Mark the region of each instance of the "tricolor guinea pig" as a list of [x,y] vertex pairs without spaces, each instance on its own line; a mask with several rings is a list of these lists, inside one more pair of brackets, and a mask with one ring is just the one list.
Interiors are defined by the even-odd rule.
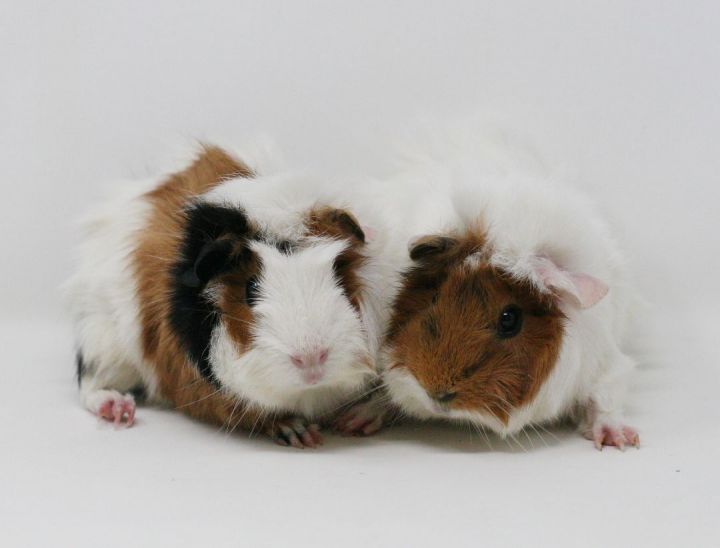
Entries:
[[165,178],[127,190],[127,195],[105,206],[89,219],[78,270],[68,284],[68,295],[75,326],[81,399],[90,411],[117,424],[132,425],[135,414],[134,394],[143,393],[150,402],[165,402],[199,419],[220,424],[230,431],[236,428],[266,432],[281,444],[311,448],[322,442],[317,422],[362,391],[375,374],[374,353],[365,324],[364,253],[365,233],[351,212],[325,202],[312,178],[290,174],[262,176],[220,148],[207,147],[189,168]]
[[[527,427],[570,416],[578,419],[582,431],[597,447],[639,445],[638,433],[624,422],[622,410],[628,379],[635,362],[622,349],[630,293],[626,288],[622,257],[602,220],[582,196],[555,181],[520,148],[514,150],[511,138],[496,139],[470,133],[443,139],[443,150],[414,156],[415,162],[402,177],[433,182],[451,198],[459,218],[454,228],[413,238],[409,243],[406,266],[402,269],[383,348],[383,379],[392,402],[407,416],[469,421],[505,436]],[[388,412],[375,406],[377,416]]]

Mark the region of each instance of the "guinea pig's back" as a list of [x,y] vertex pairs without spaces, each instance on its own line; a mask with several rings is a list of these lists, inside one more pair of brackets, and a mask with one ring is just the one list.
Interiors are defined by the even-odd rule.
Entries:
[[74,273],[63,287],[65,300],[73,320],[76,344],[85,361],[95,363],[108,360],[139,362],[141,358],[139,341],[140,330],[136,297],[137,288],[132,266],[133,256],[138,240],[138,234],[145,226],[152,209],[144,195],[160,184],[158,179],[124,183],[106,202],[92,210],[81,222],[82,240],[77,249],[77,265]]
[[76,345],[80,358],[95,371],[129,367],[136,370],[145,382],[149,397],[154,395],[155,375],[146,365],[154,361],[148,350],[150,339],[156,340],[161,338],[165,316],[164,306],[170,294],[166,282],[176,260],[183,229],[184,209],[191,199],[232,175],[250,175],[249,170],[221,150],[213,147],[205,147],[197,159],[185,170],[173,174],[137,182],[122,183],[110,198],[90,212],[81,222],[82,238],[77,251],[77,266],[75,272],[64,285],[65,300],[73,321]]

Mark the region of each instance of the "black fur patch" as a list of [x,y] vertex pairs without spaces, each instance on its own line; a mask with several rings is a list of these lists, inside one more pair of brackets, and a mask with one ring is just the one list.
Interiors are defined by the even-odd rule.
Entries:
[[210,272],[206,270],[207,265],[202,265],[203,274],[197,277],[198,260],[208,245],[213,245],[221,238],[229,238],[235,241],[244,241],[248,239],[250,231],[245,213],[239,208],[200,203],[189,209],[180,259],[172,269],[173,288],[169,321],[189,356],[203,377],[214,385],[219,386],[219,381],[214,377],[208,355],[212,333],[220,318],[219,313],[211,302],[202,295],[208,281],[222,272],[232,268],[231,261],[215,262],[216,271]]
[[76,351],[76,371],[78,386],[81,386],[82,379],[86,372],[87,368],[82,355],[80,351]]
[[288,240],[280,240],[275,244],[278,250],[284,254],[289,255],[293,253],[295,249],[295,245]]
[[128,390],[133,397],[137,403],[142,403],[146,402],[147,398],[147,393],[146,388],[142,385],[137,385]]

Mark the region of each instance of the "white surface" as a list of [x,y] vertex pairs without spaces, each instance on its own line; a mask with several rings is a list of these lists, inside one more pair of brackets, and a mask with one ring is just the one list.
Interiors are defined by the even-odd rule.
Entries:
[[[289,2],[285,3],[189,2],[4,2],[0,7],[0,210],[2,394],[0,409],[0,542],[1,546],[188,545],[225,546],[478,546],[562,545],[713,546],[720,544],[720,436],[718,407],[720,303],[718,284],[720,96],[718,25],[720,11],[715,2],[526,2]],[[527,451],[493,438],[492,449],[464,428],[407,426],[368,440],[329,439],[322,451],[292,451],[240,435],[229,437],[169,411],[140,409],[137,428],[119,432],[99,426],[77,403],[68,330],[58,304],[56,286],[70,272],[71,221],[102,194],[107,181],[151,174],[194,138],[240,141],[264,131],[276,137],[291,161],[364,170],[378,140],[418,113],[460,115],[475,109],[503,112],[537,134],[558,157],[564,158],[612,218],[633,261],[639,287],[652,306],[646,317],[653,326],[649,358],[638,377],[629,416],[642,435],[640,451],[594,451],[588,442],[566,431],[520,440]]]

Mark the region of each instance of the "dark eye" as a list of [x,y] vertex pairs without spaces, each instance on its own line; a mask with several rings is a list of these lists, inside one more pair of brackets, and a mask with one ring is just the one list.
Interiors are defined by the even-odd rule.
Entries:
[[504,308],[499,317],[497,325],[497,333],[500,338],[510,338],[515,336],[520,332],[522,325],[522,310],[516,306],[512,305]]
[[257,300],[257,296],[259,292],[259,283],[257,277],[253,276],[247,281],[245,291],[245,295],[246,301],[249,306],[253,306]]

